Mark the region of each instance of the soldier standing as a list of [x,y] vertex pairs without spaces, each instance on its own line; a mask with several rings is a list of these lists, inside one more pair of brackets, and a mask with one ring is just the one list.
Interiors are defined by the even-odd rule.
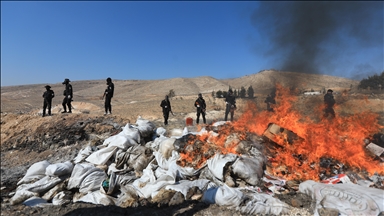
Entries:
[[43,94],[44,101],[43,104],[43,115],[41,116],[45,117],[46,113],[46,109],[48,108],[48,115],[51,116],[51,112],[52,98],[54,98],[54,92],[55,91],[51,90],[51,86],[47,85],[45,86],[46,90]]
[[196,100],[194,105],[197,109],[197,116],[196,123],[199,124],[200,113],[202,116],[204,124],[206,124],[206,117],[205,119],[206,111],[206,104],[204,99],[203,98],[201,93],[198,94],[198,99]]
[[163,99],[160,105],[162,108],[163,115],[164,119],[164,125],[168,125],[168,120],[170,111],[173,114],[171,107],[171,103],[170,103],[168,95],[166,95],[164,101]]
[[111,114],[111,100],[113,96],[114,92],[114,84],[112,83],[112,79],[108,77],[106,80],[108,85],[106,90],[104,92],[103,99],[105,96],[105,111],[104,115]]
[[225,121],[227,121],[227,117],[230,112],[231,114],[231,121],[233,121],[234,112],[236,108],[236,100],[232,90],[231,88],[228,92],[228,93],[225,100],[226,104],[225,117]]
[[335,112],[333,108],[334,104],[335,104],[335,100],[333,94],[333,90],[329,89],[328,89],[327,93],[324,96],[324,101],[326,108],[325,106],[324,112],[324,116],[322,117],[326,118],[330,115],[333,119],[335,116]]
[[267,104],[267,110],[271,112],[273,112],[273,107],[272,109],[271,104],[276,104],[276,102],[274,98],[269,94],[268,95],[264,102]]
[[[68,113],[72,113],[71,108],[72,108],[71,103],[73,99],[73,92],[72,85],[68,83],[71,81],[67,78],[66,78],[62,84],[64,85],[65,84],[66,86],[63,94],[64,94],[65,97],[64,98],[62,104],[64,111],[61,113]],[[67,112],[66,105],[68,108],[68,112]]]

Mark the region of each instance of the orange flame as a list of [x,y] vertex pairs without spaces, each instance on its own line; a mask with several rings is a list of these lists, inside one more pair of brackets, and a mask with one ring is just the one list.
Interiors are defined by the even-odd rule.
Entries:
[[[274,158],[280,163],[273,169],[274,175],[280,175],[276,168],[280,165],[285,165],[290,173],[284,178],[291,179],[318,179],[320,168],[318,164],[321,157],[330,157],[350,166],[361,170],[363,169],[372,174],[375,172],[384,173],[383,167],[378,161],[374,161],[372,157],[367,156],[363,140],[370,135],[379,131],[384,126],[378,125],[378,115],[374,113],[364,112],[348,116],[336,116],[336,118],[331,120],[326,119],[316,122],[294,110],[292,105],[297,101],[297,97],[290,95],[288,90],[284,89],[281,85],[277,85],[275,112],[257,111],[255,104],[248,104],[248,108],[238,121],[234,124],[235,128],[239,128],[261,135],[263,134],[269,123],[274,123],[297,134],[303,140],[296,140],[293,144],[289,144],[285,139],[280,139],[274,140],[285,148]],[[304,165],[293,156],[296,155],[304,155],[306,158]],[[315,108],[315,112],[322,114],[323,105]],[[336,112],[338,108],[336,105]]]
[[[217,134],[209,133],[199,136],[195,139],[189,141],[185,151],[180,154],[179,165],[183,166],[187,165],[199,168],[211,157],[217,152],[223,154],[232,153],[236,153],[237,147],[240,141],[246,139],[246,133],[249,132],[262,136],[270,123],[273,123],[293,132],[303,139],[297,139],[289,144],[287,136],[277,137],[273,140],[284,148],[279,149],[273,161],[271,169],[272,175],[281,176],[287,179],[294,179],[305,180],[309,179],[318,180],[321,169],[319,163],[321,158],[325,157],[334,159],[353,168],[366,171],[372,174],[376,172],[383,174],[384,170],[382,165],[367,154],[364,143],[364,139],[369,136],[380,131],[383,126],[379,125],[378,120],[378,114],[370,112],[359,112],[355,114],[347,116],[337,115],[335,119],[321,119],[325,106],[322,104],[313,108],[313,113],[318,114],[314,120],[307,116],[301,114],[292,106],[298,101],[298,97],[290,94],[289,90],[278,84],[276,86],[276,103],[274,106],[274,112],[262,111],[258,110],[256,104],[248,103],[247,107],[239,119],[231,124],[224,125]],[[337,114],[340,108],[337,104],[335,110]],[[298,155],[303,157],[299,160]]]

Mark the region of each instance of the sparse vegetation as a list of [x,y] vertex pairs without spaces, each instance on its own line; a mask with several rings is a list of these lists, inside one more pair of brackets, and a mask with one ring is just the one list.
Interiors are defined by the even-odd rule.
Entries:
[[384,85],[384,70],[380,75],[376,74],[372,76],[368,76],[368,77],[361,80],[358,86],[359,89],[370,89],[372,90],[383,89]]

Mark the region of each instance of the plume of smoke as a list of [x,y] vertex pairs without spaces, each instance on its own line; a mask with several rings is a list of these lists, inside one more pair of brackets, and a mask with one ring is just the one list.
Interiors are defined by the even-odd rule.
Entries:
[[[269,49],[265,50],[264,54],[274,57],[278,66],[281,70],[308,73],[324,73],[319,68],[330,69],[336,65],[341,58],[346,59],[350,54],[357,53],[361,50],[380,47],[384,50],[384,19],[383,2],[325,2],[321,1],[309,2],[305,1],[289,2],[276,2],[262,1],[251,17],[252,24],[257,28],[261,35],[263,41],[268,41],[272,44],[268,44]],[[383,50],[380,54],[383,56]]]

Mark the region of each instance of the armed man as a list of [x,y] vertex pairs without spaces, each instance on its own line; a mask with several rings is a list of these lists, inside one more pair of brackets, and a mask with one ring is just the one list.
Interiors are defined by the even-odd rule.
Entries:
[[[73,92],[72,85],[69,83],[70,81],[67,77],[62,84],[65,85],[65,89],[63,93],[64,97],[62,104],[64,111],[61,112],[64,113],[72,113],[72,109],[71,103],[73,100]],[[67,106],[68,108],[68,112],[67,111]]]
[[106,98],[105,99],[105,111],[104,115],[111,114],[111,100],[113,96],[114,92],[114,83],[113,83],[111,78],[109,77],[106,79],[107,83],[107,89],[105,89],[102,99]]
[[46,113],[46,109],[48,108],[48,116],[51,116],[51,111],[52,99],[53,99],[55,95],[53,90],[51,90],[51,86],[47,85],[45,86],[46,90],[43,94],[44,101],[43,104],[43,115],[41,116],[45,117]]

